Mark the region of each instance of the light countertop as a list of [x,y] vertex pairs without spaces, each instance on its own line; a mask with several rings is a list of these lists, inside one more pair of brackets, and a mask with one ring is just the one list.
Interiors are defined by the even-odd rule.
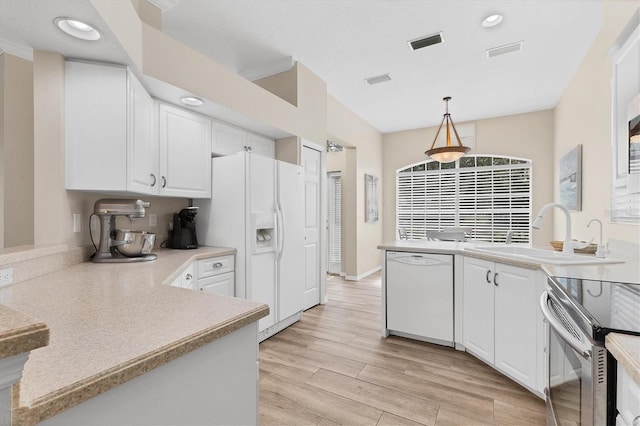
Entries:
[[[49,345],[32,351],[25,366],[18,393],[14,390],[13,413],[16,424],[33,424],[90,398],[260,319],[268,314],[268,306],[246,300],[168,286],[187,265],[196,260],[235,253],[233,249],[203,247],[195,250],[159,250],[157,261],[127,264],[95,264],[87,262],[60,271],[5,287],[0,290],[0,303],[7,306],[0,309],[19,323],[19,318],[48,326],[50,333]],[[19,312],[14,316],[8,309]]]
[[640,385],[640,337],[636,336],[616,333],[610,333],[605,336],[606,341],[605,344],[608,351],[615,357],[617,361],[628,373],[632,377],[636,383]]
[[[640,283],[640,257],[635,245],[624,243],[612,247],[612,252],[608,256],[618,259],[624,262],[587,265],[561,265],[543,264],[533,261],[517,260],[496,254],[478,253],[467,249],[474,246],[475,242],[456,242],[417,240],[399,240],[377,246],[381,250],[444,254],[456,254],[493,261],[531,269],[542,269],[548,276],[556,276],[577,278],[601,281],[607,281],[629,283]],[[640,384],[640,337],[631,335],[613,333],[606,336],[606,347],[636,381]]]
[[28,316],[14,310],[6,306],[0,305],[0,359],[6,358],[29,351],[47,345],[49,340],[49,329],[45,324]]

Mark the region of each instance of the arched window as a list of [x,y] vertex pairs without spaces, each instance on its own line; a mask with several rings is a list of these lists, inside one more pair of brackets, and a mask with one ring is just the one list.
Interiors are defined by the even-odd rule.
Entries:
[[492,242],[505,242],[508,231],[513,231],[512,243],[529,243],[531,239],[531,181],[532,165],[531,160],[518,158],[490,155],[467,155],[455,162],[447,163],[439,163],[435,161],[426,161],[397,170],[396,203],[397,228],[406,233],[408,239],[416,239],[425,238],[427,231],[453,227],[467,227],[472,229],[470,238]]

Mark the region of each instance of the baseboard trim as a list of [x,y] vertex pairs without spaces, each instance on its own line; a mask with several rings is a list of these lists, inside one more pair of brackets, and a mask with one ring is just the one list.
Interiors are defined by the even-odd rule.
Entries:
[[258,342],[261,342],[283,330],[298,321],[302,318],[302,312],[299,312],[263,330],[258,333]]
[[381,266],[377,266],[377,267],[371,270],[359,275],[355,276],[350,276],[345,274],[344,277],[346,280],[353,281],[358,281],[372,274],[381,270]]

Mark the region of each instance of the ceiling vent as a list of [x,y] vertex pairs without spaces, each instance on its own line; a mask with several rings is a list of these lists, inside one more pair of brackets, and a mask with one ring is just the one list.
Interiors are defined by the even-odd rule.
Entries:
[[438,33],[424,37],[408,42],[410,46],[414,51],[422,48],[441,43],[443,42],[442,32]]
[[497,56],[513,52],[521,50],[523,47],[523,40],[518,42],[509,44],[493,48],[488,49],[486,50],[487,58],[491,58]]
[[384,74],[368,78],[364,79],[366,80],[368,84],[372,85],[390,81],[391,79],[390,75],[387,73],[388,74]]

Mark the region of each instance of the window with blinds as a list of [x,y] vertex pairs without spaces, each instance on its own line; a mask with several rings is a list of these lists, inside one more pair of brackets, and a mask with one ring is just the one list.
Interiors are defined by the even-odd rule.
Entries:
[[341,273],[341,182],[341,176],[340,172],[330,172],[328,175],[328,203],[329,207],[328,222],[328,268],[330,273]]
[[426,161],[397,171],[396,206],[397,228],[403,230],[409,239],[425,238],[427,231],[436,231],[452,227],[465,227],[473,229],[469,238],[491,242],[505,242],[508,231],[513,231],[512,243],[529,243],[531,235],[531,160],[499,156],[482,156],[468,155],[453,163],[439,163],[435,161]]

